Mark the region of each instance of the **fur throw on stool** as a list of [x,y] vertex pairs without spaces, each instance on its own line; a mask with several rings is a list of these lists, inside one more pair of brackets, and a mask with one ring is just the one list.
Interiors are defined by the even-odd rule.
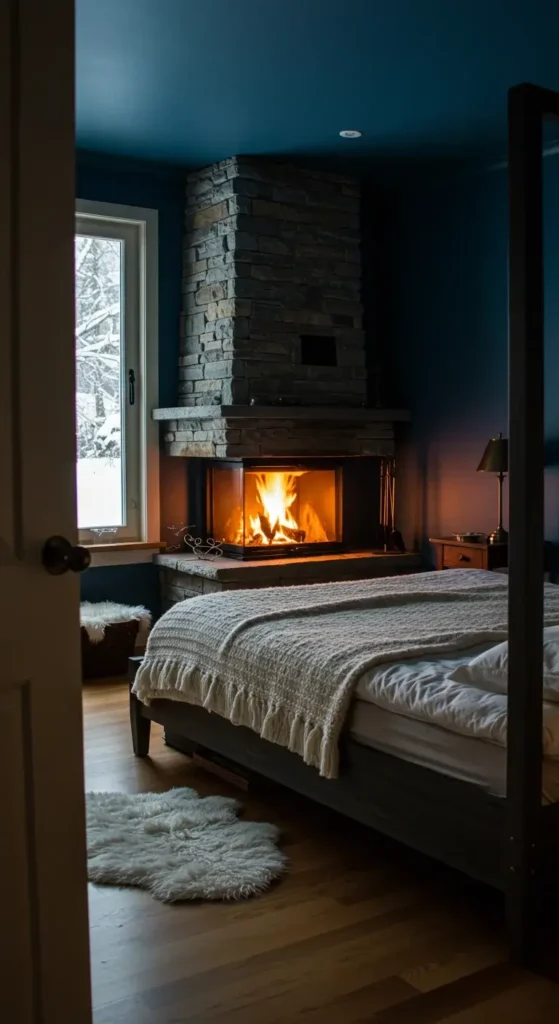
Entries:
[[93,644],[101,643],[104,639],[106,626],[135,620],[139,622],[139,630],[141,634],[147,635],[151,622],[151,613],[143,606],[132,606],[109,601],[103,602],[91,602],[85,601],[80,604],[80,624],[86,630],[89,640]]

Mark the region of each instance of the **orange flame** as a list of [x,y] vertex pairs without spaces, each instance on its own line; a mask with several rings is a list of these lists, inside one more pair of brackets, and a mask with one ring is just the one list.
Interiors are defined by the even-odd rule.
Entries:
[[256,477],[256,487],[257,505],[255,513],[248,512],[249,527],[247,543],[261,545],[272,545],[302,543],[319,543],[328,541],[327,533],[317,513],[309,503],[303,503],[299,511],[299,522],[292,511],[297,498],[297,477],[303,476],[306,471],[298,471],[284,472],[275,471],[258,473]]

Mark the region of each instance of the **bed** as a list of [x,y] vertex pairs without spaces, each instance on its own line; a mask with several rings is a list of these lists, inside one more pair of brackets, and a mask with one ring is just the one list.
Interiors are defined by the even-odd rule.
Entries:
[[[135,752],[142,757],[148,752],[150,720],[163,724],[168,744],[189,754],[198,753],[237,769],[243,768],[272,779],[492,885],[502,888],[510,865],[510,844],[506,836],[506,696],[453,680],[457,670],[507,637],[508,578],[481,570],[450,570],[382,580],[255,591],[239,591],[191,599],[171,609],[154,628],[144,662],[134,662],[131,717]],[[351,679],[350,701],[343,712],[335,759],[315,741],[310,746],[304,728],[294,728],[295,715],[310,715],[314,733],[320,717],[311,702],[294,703],[289,689],[323,688],[325,672],[339,673],[328,698],[344,705],[343,685],[348,672]],[[545,755],[541,798],[552,858],[559,843],[559,703],[544,703]],[[280,697],[289,704],[288,731],[279,730],[275,700],[255,715],[250,702],[259,665],[262,669],[262,690],[273,692],[274,675],[284,676]],[[545,584],[545,622],[559,625],[559,587]],[[328,741],[333,719],[327,713],[323,730]],[[403,658],[386,653],[403,648]],[[295,675],[290,683],[289,660]]]
[[439,742],[436,764],[423,755],[410,759],[413,745],[434,757],[437,746],[425,733],[404,736],[393,720],[369,711],[369,738],[376,738],[376,747],[363,743],[365,726],[359,705],[353,708],[351,725],[340,737],[339,774],[327,779],[291,751],[198,706],[161,696],[147,706],[131,694],[131,721],[135,753],[147,755],[151,719],[164,725],[168,742],[184,750],[208,749],[290,786],[346,814],[504,890],[512,957],[523,963],[535,962],[542,945],[542,922],[550,889],[555,887],[559,829],[554,770],[543,758],[542,656],[544,545],[544,385],[542,155],[542,124],[545,117],[559,117],[559,94],[525,84],[510,89],[508,102],[509,254],[509,451],[508,741],[491,766],[476,760],[471,745],[459,755],[457,740],[444,765]]
[[[366,677],[358,684],[348,716],[346,734],[342,741],[343,745],[350,741],[421,767],[481,788],[488,794],[503,799],[506,795],[506,747],[457,732],[379,707],[368,699],[367,688],[368,681]],[[475,653],[489,649],[487,644],[452,655],[380,666],[388,673],[395,672],[413,676],[446,679],[457,667],[467,664]],[[559,754],[552,757],[544,757],[542,768],[542,804],[548,805],[559,801]],[[192,753],[197,745],[194,740],[181,742],[180,737],[171,733],[166,737],[169,744]],[[142,716],[150,714],[147,708],[140,707],[133,691],[130,695],[138,714]],[[140,659],[135,658],[132,662],[132,686]],[[153,704],[151,714],[158,715],[158,706]],[[559,742],[559,728],[555,723],[555,734]],[[198,750],[202,751],[204,745],[198,744]],[[237,746],[244,745],[236,739]],[[188,710],[184,720],[188,720]]]

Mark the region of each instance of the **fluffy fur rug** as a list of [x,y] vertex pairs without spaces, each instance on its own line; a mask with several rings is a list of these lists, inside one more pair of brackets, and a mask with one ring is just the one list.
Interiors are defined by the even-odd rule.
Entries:
[[103,884],[138,886],[149,890],[156,899],[166,902],[194,899],[239,899],[261,892],[285,870],[286,861],[276,844],[280,834],[272,824],[238,820],[236,816],[239,806],[235,800],[219,796],[201,798],[191,788],[176,788],[167,792],[130,795],[115,793],[87,793],[88,876],[91,881]]
[[90,642],[94,644],[102,642],[107,625],[135,619],[139,621],[139,629],[141,634],[147,634],[151,621],[151,613],[144,606],[130,606],[109,601],[103,602],[89,602],[85,601],[80,603],[80,624],[86,629]]

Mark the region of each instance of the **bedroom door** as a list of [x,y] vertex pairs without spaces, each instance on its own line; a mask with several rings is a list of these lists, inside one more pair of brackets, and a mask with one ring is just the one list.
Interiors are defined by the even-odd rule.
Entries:
[[13,1024],[86,1024],[90,1019],[84,825],[83,770],[79,644],[79,579],[71,572],[51,576],[42,565],[42,547],[51,534],[76,537],[73,321],[74,145],[74,43],[73,0],[0,0],[0,748],[1,807],[0,848],[1,907],[0,914],[0,1017]]

